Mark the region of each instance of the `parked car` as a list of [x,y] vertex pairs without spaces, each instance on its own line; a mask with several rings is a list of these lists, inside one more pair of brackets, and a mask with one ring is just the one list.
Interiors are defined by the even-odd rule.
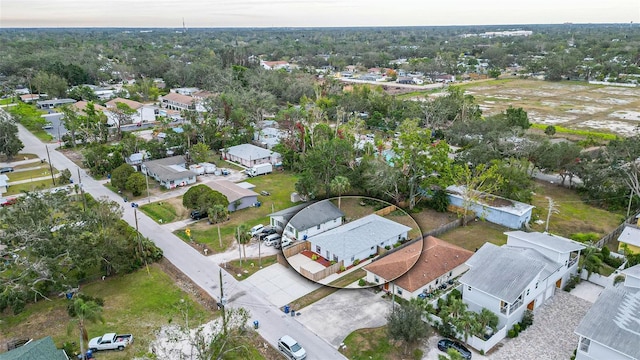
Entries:
[[260,241],[264,240],[267,236],[278,233],[277,232],[277,230],[275,228],[267,226],[262,229],[261,232],[256,235],[257,237]]
[[52,123],[48,123],[44,125],[43,124],[42,129],[53,129],[53,127]]
[[298,342],[288,335],[283,335],[278,341],[278,349],[282,352],[289,358],[295,360],[301,360],[306,359],[307,354],[305,350]]
[[442,352],[447,352],[449,348],[452,348],[459,352],[463,358],[468,360],[472,358],[472,353],[464,346],[458,342],[448,339],[441,339],[437,345],[439,350],[444,351]]
[[264,196],[270,196],[270,193],[267,191],[261,191],[260,194]]
[[259,224],[254,226],[249,230],[250,235],[253,237],[259,234],[265,226],[263,224]]
[[281,241],[281,245],[283,248],[288,246],[292,245],[293,241],[292,239],[288,237],[284,237]]
[[276,233],[268,236],[265,238],[264,243],[265,246],[275,246],[276,244],[280,245],[281,235]]
[[14,171],[14,168],[12,167],[3,167],[1,168],[0,169],[0,174],[12,172]]
[[190,217],[195,220],[199,220],[207,217],[208,215],[206,211],[193,210],[190,214]]
[[133,342],[133,334],[125,334],[107,333],[102,336],[90,339],[88,346],[90,350],[94,351],[103,350],[114,350],[116,349],[122,351],[127,346]]
[[0,206],[9,206],[15,204],[17,201],[17,199],[15,198],[0,198]]

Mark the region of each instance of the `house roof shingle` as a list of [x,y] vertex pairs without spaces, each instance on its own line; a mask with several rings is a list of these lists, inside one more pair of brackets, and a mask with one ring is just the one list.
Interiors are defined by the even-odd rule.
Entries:
[[578,334],[625,355],[626,358],[640,359],[640,323],[637,319],[640,312],[640,289],[624,287],[605,288],[581,321],[574,332]]
[[280,155],[279,153],[250,144],[243,144],[239,145],[233,146],[225,150],[221,150],[232,156],[247,160],[256,160]]
[[314,203],[315,202],[306,202],[308,203],[304,203],[291,207],[285,209],[269,214],[270,217],[277,217],[281,216],[285,219],[284,220],[288,221],[301,210]]
[[0,360],[69,360],[63,349],[57,349],[51,337],[48,336],[38,340],[32,341],[22,346],[7,352],[0,354]]
[[[411,292],[415,291],[466,262],[474,254],[472,252],[432,236],[429,236],[422,241],[422,250],[417,261],[413,267],[403,275],[396,279],[395,284],[404,289]],[[374,273],[378,274],[385,279],[387,279],[383,274],[372,270]],[[364,268],[369,270],[368,267],[376,263],[377,261]],[[388,256],[396,256],[394,253]]]
[[499,247],[491,243],[486,243],[465,263],[472,268],[460,278],[460,282],[512,304],[538,274],[542,272],[546,265],[545,263],[525,256],[517,251],[511,250],[505,247]]
[[210,188],[221,193],[226,197],[230,204],[236,201],[246,197],[255,196],[259,195],[253,191],[244,188],[239,186],[231,181],[224,180],[220,180],[207,183]]
[[[80,111],[83,112],[86,110],[88,103],[87,101],[79,101],[71,105]],[[94,107],[96,111],[101,111],[106,110],[106,108],[98,104],[94,103]]]
[[163,98],[162,99],[171,101],[187,105],[189,105],[193,104],[195,100],[193,97],[173,92],[171,92],[166,95],[161,97]]
[[296,230],[303,231],[324,223],[331,220],[343,217],[344,213],[339,209],[329,200],[324,200],[305,207],[292,217],[289,222]]
[[170,157],[146,162],[142,166],[146,168],[151,172],[159,176],[161,180],[166,181],[180,180],[186,177],[195,177],[197,174],[180,166],[186,163],[184,157],[179,156]]
[[[364,269],[379,276],[386,281],[392,281],[402,276],[414,266],[420,257],[424,240],[416,240],[399,248],[385,256],[378,259],[363,268]],[[399,285],[396,280],[396,285]],[[401,286],[404,290],[404,286]]]

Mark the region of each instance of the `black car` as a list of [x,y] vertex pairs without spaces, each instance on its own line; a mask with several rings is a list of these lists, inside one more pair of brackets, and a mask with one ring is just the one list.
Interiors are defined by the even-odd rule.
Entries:
[[3,167],[1,168],[0,169],[0,174],[12,172],[14,171],[14,168],[12,167]]
[[257,236],[259,240],[263,240],[264,238],[277,232],[275,228],[269,227],[265,227]]
[[458,342],[448,339],[441,339],[437,345],[439,350],[444,351],[442,352],[447,352],[449,348],[452,348],[459,352],[463,358],[468,360],[472,358],[472,353],[468,349]]
[[190,214],[190,217],[195,220],[199,220],[207,217],[208,216],[207,212],[202,212],[197,210],[193,210]]

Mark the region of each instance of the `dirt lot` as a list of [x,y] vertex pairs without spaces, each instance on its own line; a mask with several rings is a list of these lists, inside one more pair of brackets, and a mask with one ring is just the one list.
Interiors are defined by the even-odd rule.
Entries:
[[510,106],[521,107],[528,112],[530,121],[534,123],[560,126],[575,129],[588,129],[614,133],[624,136],[629,136],[637,133],[636,126],[640,124],[640,92],[640,88],[631,88],[596,85],[574,82],[551,82],[534,80],[510,79],[471,84],[464,86],[466,92],[474,96],[485,115],[492,115],[503,111]]

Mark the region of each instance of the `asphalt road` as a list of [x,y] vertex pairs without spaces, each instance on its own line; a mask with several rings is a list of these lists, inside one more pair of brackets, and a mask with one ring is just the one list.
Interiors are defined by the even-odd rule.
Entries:
[[[60,152],[53,150],[57,145],[48,144],[52,166],[60,170],[68,168],[73,175],[74,183],[81,183],[84,190],[96,198],[105,197],[122,205],[123,211],[123,219],[135,228],[135,213],[138,218],[138,227],[141,234],[147,237],[163,250],[165,257],[195,283],[216,299],[220,298],[219,266],[211,261],[141,212],[136,211],[118,195],[110,191],[99,182],[88,176],[84,170],[80,169],[80,179],[78,179],[78,167]],[[266,341],[277,348],[277,341],[280,336],[287,334],[293,336],[307,351],[309,359],[347,359],[327,342],[306,328],[294,318],[286,315],[276,307],[266,301],[264,293],[247,283],[238,281],[223,271],[223,287],[228,306],[243,307],[251,312],[250,327],[255,319],[261,323],[258,331]],[[23,152],[36,154],[41,158],[47,158],[46,145],[19,124],[19,135],[25,146]]]

